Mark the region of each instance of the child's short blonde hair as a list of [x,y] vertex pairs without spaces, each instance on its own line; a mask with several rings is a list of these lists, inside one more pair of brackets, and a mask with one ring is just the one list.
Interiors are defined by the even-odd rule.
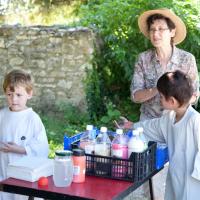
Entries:
[[12,91],[14,92],[15,91],[15,87],[20,86],[24,87],[26,89],[27,93],[30,93],[33,89],[33,85],[32,80],[30,74],[27,73],[21,70],[13,70],[7,74],[4,79],[3,85],[3,89],[5,93],[7,88],[8,88]]

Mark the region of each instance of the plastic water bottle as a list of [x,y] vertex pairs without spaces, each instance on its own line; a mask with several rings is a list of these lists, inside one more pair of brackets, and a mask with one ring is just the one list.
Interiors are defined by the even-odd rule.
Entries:
[[128,144],[128,155],[129,159],[132,153],[133,152],[135,152],[140,153],[144,151],[145,147],[144,143],[140,137],[139,134],[140,134],[138,130],[137,129],[132,131],[132,136],[129,141]]
[[[128,157],[128,138],[127,136],[123,134],[123,130],[121,129],[117,129],[116,132],[116,134],[112,142],[111,153],[112,157],[120,158],[125,159],[129,158]],[[127,162],[122,160],[116,160],[118,159],[114,160],[113,159],[112,168],[112,177],[114,178],[118,177],[117,178],[125,177],[127,170]]]
[[[100,156],[110,156],[110,152],[111,142],[109,137],[107,133],[107,128],[105,127],[101,127],[100,132],[96,139],[95,144],[95,155]],[[95,173],[98,175],[106,175],[110,173],[110,167],[111,163],[109,162],[112,161],[108,158],[104,158],[98,157],[96,158]]]
[[116,132],[116,134],[112,142],[111,155],[111,156],[119,158],[127,159],[128,157],[128,138],[127,136],[123,134],[123,130],[121,129],[117,129]]
[[107,128],[105,127],[101,127],[100,132],[95,141],[95,155],[110,156],[110,152],[111,142],[109,137],[107,133]]
[[57,187],[66,187],[70,185],[72,181],[73,177],[73,162],[71,157],[72,153],[71,151],[60,150],[55,152],[55,156],[53,170],[53,177],[54,185]]
[[[143,152],[145,147],[144,143],[140,137],[139,135],[139,131],[136,129],[137,130],[132,130],[132,136],[129,141],[128,144],[128,155],[129,159],[131,158],[131,154],[134,152],[137,153],[141,153]],[[128,176],[133,177],[133,169],[132,167],[128,167]]]
[[144,143],[144,149],[145,151],[148,147],[148,143],[146,138],[144,134],[144,130],[143,127],[138,127],[137,130],[139,131],[139,135],[141,139]]
[[82,135],[80,139],[80,148],[84,149],[86,154],[93,154],[94,152],[95,139],[96,135],[96,131],[94,130],[93,129],[93,125],[87,125],[86,130]]

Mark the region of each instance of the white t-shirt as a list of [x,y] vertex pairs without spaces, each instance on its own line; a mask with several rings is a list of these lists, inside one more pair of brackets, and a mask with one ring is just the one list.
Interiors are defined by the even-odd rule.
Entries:
[[[25,110],[17,112],[12,112],[7,107],[0,110],[0,142],[13,142],[19,145],[25,147],[27,155],[34,156],[48,157],[49,147],[45,129],[41,120],[39,116],[31,109],[33,108],[28,108]],[[0,181],[7,178],[6,170],[7,170],[8,163],[16,160],[25,155],[13,153],[5,153],[0,151]],[[0,200],[13,200],[28,199],[26,198],[21,198],[17,195],[0,192]]]
[[157,118],[140,122],[134,124],[134,128],[142,126],[144,129],[144,133],[148,139],[162,143],[166,143],[168,147],[169,159],[169,169],[166,183],[165,200],[198,200],[200,197],[200,114],[196,110],[189,106],[186,112],[181,120],[175,123],[175,111],[170,111],[168,112],[160,118]]

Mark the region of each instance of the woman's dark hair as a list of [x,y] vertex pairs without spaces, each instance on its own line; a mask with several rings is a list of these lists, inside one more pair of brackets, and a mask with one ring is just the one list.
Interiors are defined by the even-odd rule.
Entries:
[[161,20],[159,19],[164,20],[165,20],[169,29],[171,30],[176,28],[175,24],[167,17],[166,17],[161,14],[154,14],[150,16],[147,18],[147,25],[148,31],[150,30],[150,26],[154,23],[155,20]]
[[160,93],[163,94],[166,99],[168,99],[171,97],[173,97],[179,102],[180,106],[185,105],[183,104],[188,103],[191,98],[193,94],[193,88],[191,80],[186,74],[179,70],[177,70],[173,72],[167,72],[160,77],[157,83],[157,88]]

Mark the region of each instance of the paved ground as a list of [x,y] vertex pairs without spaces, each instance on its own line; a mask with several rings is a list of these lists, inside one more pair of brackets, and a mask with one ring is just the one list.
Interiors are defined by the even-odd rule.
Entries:
[[[153,182],[154,196],[154,200],[164,200],[164,193],[165,189],[166,177],[168,169],[168,163],[167,163],[164,168],[163,170],[162,170],[157,174],[153,177]],[[139,188],[135,191],[133,192],[123,199],[124,200],[150,200],[149,189],[149,185],[147,181],[145,184],[144,184]]]

